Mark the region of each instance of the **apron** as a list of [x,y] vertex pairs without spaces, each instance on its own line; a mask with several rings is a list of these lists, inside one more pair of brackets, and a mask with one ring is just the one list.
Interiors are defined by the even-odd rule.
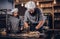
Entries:
[[19,19],[15,17],[11,17],[10,19],[11,25],[11,31],[10,29],[11,33],[16,33],[20,30],[18,28],[20,19]]
[[[28,23],[30,27],[30,31],[41,31],[43,30],[42,26],[40,29],[36,30],[36,28],[35,27],[39,24],[37,23],[33,23],[28,19],[27,23]],[[36,19],[39,20],[39,15],[37,13],[35,21]]]

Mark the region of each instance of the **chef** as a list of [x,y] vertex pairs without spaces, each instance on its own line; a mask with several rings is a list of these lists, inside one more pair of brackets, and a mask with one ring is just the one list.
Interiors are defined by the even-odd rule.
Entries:
[[20,18],[19,14],[18,13],[18,8],[16,8],[12,9],[11,13],[12,11],[12,16],[9,17],[8,22],[8,29],[10,29],[10,32],[13,33],[17,33],[19,30]]
[[32,1],[30,1],[26,3],[25,6],[27,9],[24,16],[24,27],[26,28],[30,27],[30,31],[33,31],[38,30],[39,31],[43,25],[45,21],[45,16],[43,14],[41,9],[36,8],[36,6],[34,2]]

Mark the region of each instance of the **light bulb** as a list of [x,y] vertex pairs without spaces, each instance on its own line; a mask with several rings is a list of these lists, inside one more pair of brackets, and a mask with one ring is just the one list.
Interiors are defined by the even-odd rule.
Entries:
[[39,5],[39,1],[37,1],[37,5]]
[[21,6],[24,6],[22,2]]
[[54,0],[54,4],[56,4],[56,0]]

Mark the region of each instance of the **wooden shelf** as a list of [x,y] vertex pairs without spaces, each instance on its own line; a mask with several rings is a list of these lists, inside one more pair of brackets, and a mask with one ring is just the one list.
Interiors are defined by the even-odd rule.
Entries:
[[60,21],[60,18],[54,18],[55,22],[56,20]]
[[53,13],[60,13],[60,11],[56,11]]
[[40,7],[43,8],[51,8],[52,7],[52,3],[40,3]]
[[[54,23],[55,19],[56,20],[60,21],[60,18],[56,18],[58,19],[54,18],[54,14],[55,16],[54,12],[55,13],[60,13],[60,3],[53,4],[53,0],[52,1],[48,2],[50,1],[40,1],[40,6],[42,9],[44,14],[45,13],[53,13],[53,19],[52,18],[53,22],[54,25]],[[52,30],[56,29],[55,26],[53,25],[53,29],[50,30]],[[57,26],[57,28],[58,28],[58,27]]]
[[44,7],[40,7],[43,8],[52,8],[52,6],[42,6]]
[[60,29],[48,29],[49,32],[50,30],[53,31],[51,30],[56,31],[60,31]]
[[54,31],[60,31],[60,29],[54,29]]
[[43,8],[43,12],[46,13],[52,13],[52,8],[48,7],[49,8]]
[[41,0],[39,2],[41,3],[44,2],[42,3],[47,2],[52,2],[54,0]]
[[54,13],[60,13],[60,6],[55,6],[54,9]]
[[55,4],[54,7],[56,6],[60,6],[60,4]]

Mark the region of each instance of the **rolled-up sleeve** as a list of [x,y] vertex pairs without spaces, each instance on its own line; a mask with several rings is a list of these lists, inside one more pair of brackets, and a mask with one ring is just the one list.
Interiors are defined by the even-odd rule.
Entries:
[[8,18],[7,21],[7,29],[10,30],[11,29],[11,25],[10,18]]
[[29,21],[27,20],[28,16],[27,18],[28,12],[26,10],[24,17],[24,22],[25,22]]
[[8,18],[7,23],[8,27],[10,27],[11,21],[10,23],[10,18]]
[[45,21],[46,18],[43,13],[41,9],[40,10],[39,18],[40,22],[41,20]]

